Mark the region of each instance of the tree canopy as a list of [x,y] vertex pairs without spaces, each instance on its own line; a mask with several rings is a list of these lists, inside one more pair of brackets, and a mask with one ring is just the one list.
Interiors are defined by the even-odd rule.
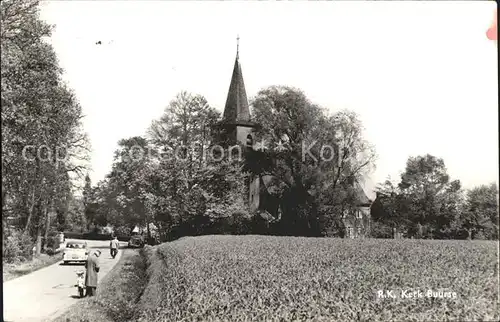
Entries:
[[51,34],[52,27],[39,19],[39,2],[32,0],[1,1],[1,80],[2,164],[2,208],[4,227],[7,220],[14,220],[16,227],[22,229],[34,238],[41,235],[43,229],[46,239],[52,222],[59,210],[59,218],[67,211],[69,199],[67,197],[72,188],[71,174],[81,174],[84,167],[83,161],[88,155],[88,141],[82,127],[82,110],[74,93],[63,81],[61,77],[63,70],[59,67],[56,55],[51,45],[46,41]]
[[405,171],[402,173],[399,184],[389,180],[378,186],[378,196],[373,205],[371,211],[373,220],[401,230],[406,231],[407,235],[419,238],[459,238],[470,237],[493,239],[498,238],[498,192],[496,184],[479,186],[466,191],[462,188],[459,180],[451,180],[444,163],[443,159],[427,154],[422,156],[410,157],[407,162]]

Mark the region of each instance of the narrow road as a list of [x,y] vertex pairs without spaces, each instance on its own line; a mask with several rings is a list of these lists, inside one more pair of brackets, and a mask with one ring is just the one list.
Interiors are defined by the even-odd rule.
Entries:
[[[79,301],[77,297],[77,288],[74,286],[76,282],[76,271],[85,269],[83,265],[62,265],[62,261],[29,274],[4,283],[3,286],[3,299],[4,321],[8,322],[29,321],[49,321],[59,315],[71,305]],[[86,241],[90,250],[100,249],[102,253],[100,257],[100,262],[101,268],[98,277],[100,281],[111,270],[121,257],[122,249],[114,259],[110,256],[109,247],[109,241]],[[121,242],[121,247],[125,247],[126,243]]]

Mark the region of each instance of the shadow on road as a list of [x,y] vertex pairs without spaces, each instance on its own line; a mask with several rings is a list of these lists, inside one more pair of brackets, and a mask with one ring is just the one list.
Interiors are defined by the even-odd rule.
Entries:
[[85,266],[85,263],[70,262],[68,263],[61,262],[59,265],[60,266]]
[[[87,248],[91,249],[110,249],[107,247],[97,246],[94,246],[90,247]],[[119,246],[118,250],[119,249],[126,249],[129,247],[125,246]]]
[[78,295],[71,295],[70,297],[74,299],[80,299],[82,298]]

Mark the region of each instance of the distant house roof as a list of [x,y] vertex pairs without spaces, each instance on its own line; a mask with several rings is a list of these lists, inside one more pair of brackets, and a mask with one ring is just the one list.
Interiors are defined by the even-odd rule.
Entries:
[[[355,197],[354,195],[356,206],[363,206],[367,207],[371,206],[371,205],[373,201],[367,197],[367,196],[363,188],[359,182],[355,179],[354,179],[349,182],[352,186],[354,189]],[[329,189],[327,188],[331,187],[331,183],[324,186],[324,189]],[[328,204],[323,206],[333,206],[330,201]]]
[[356,195],[356,202],[358,206],[370,206],[372,202],[367,196],[363,188],[360,183],[356,180],[354,180],[354,187]]

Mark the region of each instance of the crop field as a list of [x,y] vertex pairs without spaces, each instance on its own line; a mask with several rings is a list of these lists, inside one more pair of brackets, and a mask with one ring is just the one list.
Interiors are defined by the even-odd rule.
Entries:
[[438,320],[457,321],[498,321],[498,247],[496,242],[469,241],[397,240],[366,239],[362,240],[260,236],[203,236],[183,238],[177,241],[145,249],[148,265],[148,283],[139,301],[140,321],[248,321],[252,320],[279,321],[305,320],[318,321],[434,321]]

